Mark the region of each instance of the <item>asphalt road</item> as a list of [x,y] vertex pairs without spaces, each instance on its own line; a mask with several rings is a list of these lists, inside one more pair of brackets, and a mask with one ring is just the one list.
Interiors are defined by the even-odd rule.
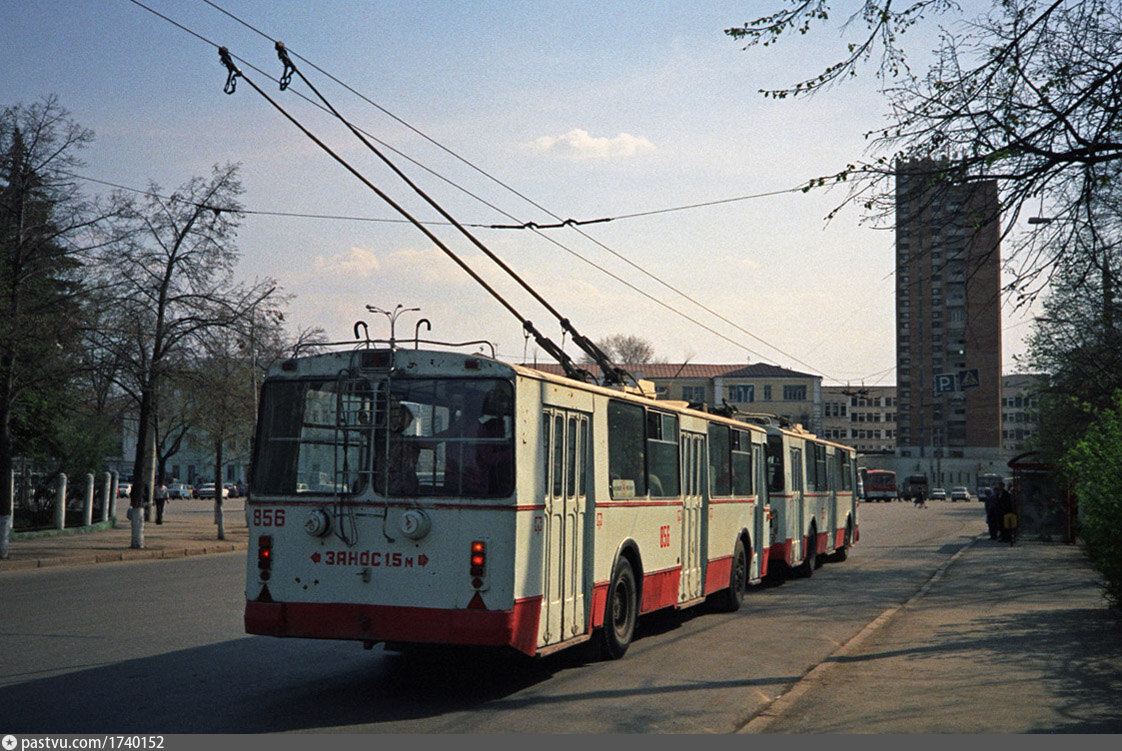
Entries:
[[244,553],[11,573],[1,578],[3,657],[0,669],[0,730],[18,733],[257,733],[265,732],[487,733],[733,733],[879,615],[911,597],[945,561],[983,530],[981,504],[930,504],[926,510],[898,503],[862,505],[861,540],[845,562],[828,562],[811,577],[756,586],[740,613],[724,614],[698,609],[660,614],[641,621],[638,638],[622,661],[599,662],[580,648],[538,660],[489,653],[439,650],[407,655],[362,649],[357,643],[249,637],[243,632]]

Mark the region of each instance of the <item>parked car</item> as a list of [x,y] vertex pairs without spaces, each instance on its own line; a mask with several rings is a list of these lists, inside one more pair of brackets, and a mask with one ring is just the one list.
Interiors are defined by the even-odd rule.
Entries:
[[117,494],[119,498],[129,497],[131,493],[131,482],[119,482]]
[[168,497],[171,499],[184,499],[192,497],[192,490],[189,485],[182,483],[174,483],[169,485],[168,486]]
[[226,497],[237,498],[241,495],[236,484],[232,483],[225,484]]
[[931,490],[930,500],[941,500],[945,501],[947,498],[947,494],[945,489],[940,487],[936,487]]
[[960,500],[965,501],[969,501],[971,498],[968,489],[964,486],[956,486],[951,489],[950,498],[952,502]]
[[[196,487],[195,496],[197,498],[215,498],[215,487],[214,483],[205,483]],[[222,490],[222,498],[229,498],[229,492],[227,488],[223,487]]]

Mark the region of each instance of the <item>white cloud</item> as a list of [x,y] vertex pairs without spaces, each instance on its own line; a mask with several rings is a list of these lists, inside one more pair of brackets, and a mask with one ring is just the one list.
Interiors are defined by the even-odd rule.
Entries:
[[329,256],[317,256],[314,262],[315,268],[319,271],[341,276],[357,276],[367,277],[381,268],[381,263],[374,252],[363,248],[352,247],[348,253],[342,253]]
[[623,132],[614,138],[594,137],[583,129],[574,129],[560,136],[543,136],[526,145],[531,149],[540,153],[554,153],[574,159],[624,157],[631,157],[644,152],[654,151],[655,146],[648,139]]

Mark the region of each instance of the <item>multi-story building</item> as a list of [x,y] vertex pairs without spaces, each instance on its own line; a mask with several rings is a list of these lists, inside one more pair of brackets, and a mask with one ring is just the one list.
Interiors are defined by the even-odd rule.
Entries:
[[897,170],[896,187],[897,442],[897,453],[903,458],[918,458],[921,464],[934,458],[993,460],[1001,448],[1001,308],[999,212],[996,182],[958,182],[939,172],[949,165],[925,161],[906,163]]
[[1030,374],[1014,374],[1003,376],[1003,394],[1001,403],[1002,423],[1002,446],[1006,455],[1010,457],[1030,450],[1030,444],[1039,427],[1037,408],[1037,396],[1041,376]]
[[822,436],[856,448],[861,454],[892,455],[896,446],[896,386],[823,386],[823,423]]

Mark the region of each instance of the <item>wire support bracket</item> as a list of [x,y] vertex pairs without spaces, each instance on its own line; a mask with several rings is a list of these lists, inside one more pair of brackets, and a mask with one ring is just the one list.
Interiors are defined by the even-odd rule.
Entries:
[[219,55],[221,63],[228,69],[228,76],[223,91],[228,95],[234,94],[236,89],[236,80],[243,75],[234,63],[228,49],[224,46],[219,48]]

